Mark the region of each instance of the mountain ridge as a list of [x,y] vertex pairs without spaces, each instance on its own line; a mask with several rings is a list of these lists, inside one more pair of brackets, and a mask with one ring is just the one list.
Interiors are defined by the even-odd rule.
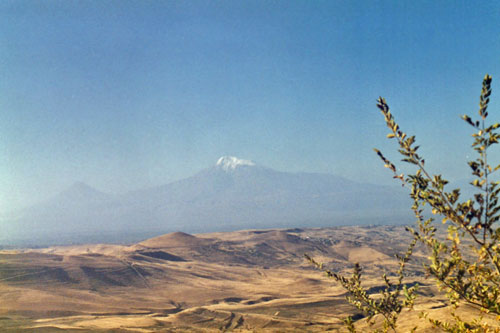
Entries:
[[356,182],[336,175],[304,172],[294,173],[279,171],[259,165],[252,161],[227,156],[219,158],[217,163],[189,177],[166,184],[117,195],[107,194],[80,182],[76,183],[46,202],[23,211],[21,218],[2,224],[11,223],[0,240],[0,244],[8,243],[9,238],[46,238],[55,235],[73,234],[76,242],[81,242],[84,235],[98,235],[113,234],[114,239],[119,238],[118,234],[125,231],[131,235],[148,233],[152,235],[176,231],[199,232],[225,231],[254,228],[299,227],[316,227],[355,224],[384,224],[405,223],[411,221],[407,209],[409,201],[400,188]]

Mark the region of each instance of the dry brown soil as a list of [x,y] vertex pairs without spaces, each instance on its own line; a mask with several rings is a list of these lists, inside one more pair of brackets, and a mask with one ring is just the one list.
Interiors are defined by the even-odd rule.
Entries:
[[[348,227],[313,229],[257,230],[191,235],[180,233],[168,234],[127,246],[102,244],[0,251],[0,332],[87,332],[202,332],[225,331],[278,332],[308,332],[343,331],[342,319],[347,315],[356,315],[356,310],[345,301],[345,291],[304,259],[303,254],[307,253],[334,271],[350,274],[354,262],[362,263],[365,285],[376,290],[381,287],[381,274],[395,271],[397,263],[393,256],[404,251],[411,238],[402,226],[378,226],[374,227]],[[402,314],[398,331],[406,332],[419,323],[419,331],[433,331],[426,322],[417,317],[422,309],[439,318],[449,315],[442,296],[438,296],[430,281],[425,279],[420,263],[427,255],[418,248],[408,270],[407,283],[420,283],[421,296],[414,312]],[[358,325],[362,330],[367,323],[360,318]],[[465,315],[473,313],[465,307]]]

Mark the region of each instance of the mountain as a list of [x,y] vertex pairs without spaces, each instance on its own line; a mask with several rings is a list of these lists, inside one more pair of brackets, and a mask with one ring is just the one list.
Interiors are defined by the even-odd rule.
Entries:
[[251,161],[226,156],[220,158],[215,165],[198,173],[191,177],[161,186],[135,191],[119,196],[108,195],[82,183],[77,183],[50,200],[22,212],[21,217],[7,224],[15,226],[0,241],[4,243],[10,239],[45,239],[50,243],[61,242],[65,235],[71,235],[71,242],[85,242],[89,236],[94,241],[133,240],[141,235],[148,236],[172,231],[199,232],[222,231],[255,228],[298,227],[313,227],[356,224],[382,224],[407,223],[411,220],[408,208],[408,195],[398,187],[383,186],[356,182],[330,174],[280,172],[257,164]]
[[110,195],[99,191],[82,182],[76,182],[67,189],[57,195],[57,196],[50,200],[50,203],[54,205],[80,204],[87,204],[98,203],[109,200],[111,199]]

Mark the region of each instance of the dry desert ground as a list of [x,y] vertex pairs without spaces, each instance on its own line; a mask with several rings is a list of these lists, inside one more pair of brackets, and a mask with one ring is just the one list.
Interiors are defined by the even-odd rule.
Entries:
[[[346,293],[340,286],[313,267],[304,257],[305,252],[336,272],[350,274],[354,262],[362,264],[365,285],[375,292],[381,285],[381,274],[394,272],[397,266],[394,254],[403,253],[412,236],[400,226],[371,226],[311,229],[255,230],[191,235],[179,232],[168,234],[130,245],[90,245],[64,246],[36,249],[4,250],[0,252],[0,331],[5,332],[215,332],[219,331],[252,332],[309,332],[344,331],[342,320],[349,314],[358,319],[357,325],[363,330],[367,323],[345,300]],[[434,317],[450,316],[443,297],[438,293],[422,271],[421,262],[427,255],[418,247],[406,277],[407,284],[420,283],[420,295],[414,311],[402,313],[398,331],[406,332],[419,323],[419,331],[431,332],[432,328],[417,314],[425,309]],[[462,308],[463,315],[472,315],[471,309]]]

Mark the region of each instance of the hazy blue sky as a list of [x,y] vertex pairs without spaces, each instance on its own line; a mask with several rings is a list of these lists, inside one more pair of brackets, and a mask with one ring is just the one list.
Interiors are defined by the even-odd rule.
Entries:
[[458,117],[464,113],[476,114],[481,81],[486,72],[494,76],[491,117],[500,120],[500,1],[178,1],[0,1],[0,210],[19,207],[50,196],[77,181],[82,181],[101,190],[114,193],[165,183],[188,176],[215,163],[220,155],[235,155],[283,171],[328,172],[375,183],[388,183],[391,177],[372,151],[374,145],[391,154],[396,148],[385,138],[386,128],[374,102],[379,95],[385,96],[404,130],[416,134],[430,167],[447,170],[451,179],[465,178],[470,129]]

